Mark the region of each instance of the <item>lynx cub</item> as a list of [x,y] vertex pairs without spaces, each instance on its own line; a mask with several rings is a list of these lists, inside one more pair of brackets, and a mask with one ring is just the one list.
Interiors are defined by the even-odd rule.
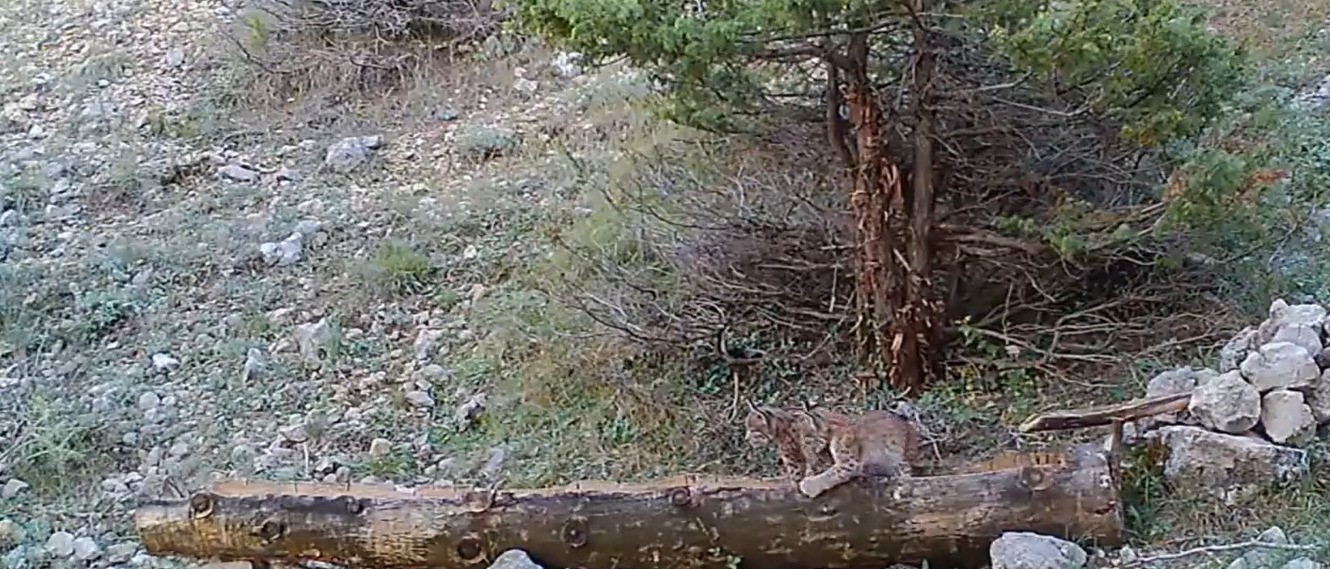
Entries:
[[[817,405],[803,410],[753,406],[750,402],[750,411],[745,420],[746,438],[755,447],[774,443],[787,475],[807,497],[815,497],[857,476],[894,477],[910,474],[919,452],[918,433],[913,425],[893,412],[876,410],[857,415],[845,415]],[[829,457],[831,465],[819,474],[817,467]]]

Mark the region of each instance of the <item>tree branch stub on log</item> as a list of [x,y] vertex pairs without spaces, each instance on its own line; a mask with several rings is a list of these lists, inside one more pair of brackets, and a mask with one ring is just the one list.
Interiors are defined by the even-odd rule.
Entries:
[[681,477],[637,486],[587,482],[554,489],[470,492],[447,489],[421,489],[410,492],[374,485],[288,484],[230,481],[186,499],[145,504],[135,514],[135,522],[148,553],[228,560],[316,560],[377,569],[456,569],[484,567],[505,549],[522,548],[545,567],[600,569],[650,567],[721,569],[737,558],[746,566],[766,569],[865,568],[928,560],[935,568],[986,566],[988,545],[1005,531],[1031,531],[1112,546],[1122,542],[1118,484],[1101,449],[1085,445],[1074,450],[1064,466],[1036,466],[964,475],[849,482],[813,500],[781,482],[734,478]]

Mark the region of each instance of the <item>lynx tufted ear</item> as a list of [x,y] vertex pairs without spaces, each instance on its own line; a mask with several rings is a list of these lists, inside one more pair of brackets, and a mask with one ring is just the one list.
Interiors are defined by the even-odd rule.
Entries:
[[772,419],[772,414],[770,410],[764,407],[755,405],[751,400],[744,400],[751,413],[756,413],[765,422],[769,423]]

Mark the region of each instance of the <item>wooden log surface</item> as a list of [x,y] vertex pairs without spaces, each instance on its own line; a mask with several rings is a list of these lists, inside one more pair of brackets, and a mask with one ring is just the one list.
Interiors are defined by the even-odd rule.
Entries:
[[143,504],[133,518],[148,553],[205,559],[285,561],[320,560],[353,568],[402,569],[415,568],[456,569],[484,567],[505,549],[521,548],[546,567],[599,569],[652,568],[722,569],[738,559],[742,567],[767,569],[880,568],[896,563],[930,562],[932,567],[976,568],[987,564],[989,543],[1005,531],[1031,531],[1108,546],[1121,544],[1119,488],[1101,448],[1086,446],[1074,448],[1065,464],[1022,467],[974,474],[850,482],[811,500],[784,482],[734,478],[682,477],[633,486],[583,481],[563,488],[488,492],[436,488],[399,491],[387,486],[228,481],[184,499]]
[[1111,425],[1116,422],[1126,422],[1168,413],[1179,412],[1188,408],[1192,393],[1186,392],[1082,409],[1053,412],[1035,415],[1025,421],[1020,427],[1021,432],[1035,432],[1057,430],[1066,430]]

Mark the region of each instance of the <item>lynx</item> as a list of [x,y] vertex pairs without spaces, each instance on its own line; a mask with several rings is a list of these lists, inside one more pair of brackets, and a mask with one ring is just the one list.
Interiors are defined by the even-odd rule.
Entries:
[[[750,404],[750,411],[745,420],[746,438],[753,446],[775,445],[787,477],[807,496],[815,497],[856,477],[866,476],[892,478],[911,474],[919,453],[918,433],[912,424],[893,412],[876,410],[857,415],[846,415],[817,405],[801,410],[754,406]],[[822,472],[817,470],[828,458],[831,465]]]

